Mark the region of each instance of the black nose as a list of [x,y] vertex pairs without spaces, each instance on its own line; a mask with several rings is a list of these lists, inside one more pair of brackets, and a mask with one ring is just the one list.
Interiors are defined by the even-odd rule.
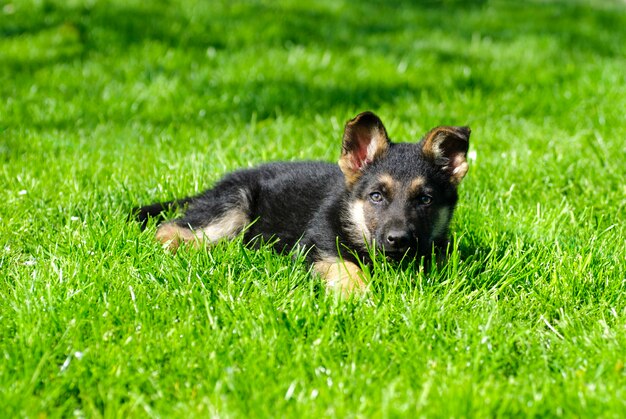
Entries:
[[401,230],[391,230],[387,232],[386,243],[386,247],[390,250],[402,251],[407,249],[410,241],[410,236],[409,232]]

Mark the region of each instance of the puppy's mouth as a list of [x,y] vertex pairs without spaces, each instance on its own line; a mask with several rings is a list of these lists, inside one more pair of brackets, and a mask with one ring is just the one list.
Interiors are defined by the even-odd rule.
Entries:
[[403,262],[412,261],[422,256],[427,255],[430,251],[432,244],[425,240],[422,247],[417,243],[413,243],[407,248],[400,249],[386,248],[383,246],[378,247],[378,251],[389,261],[398,262]]
[[398,262],[415,258],[416,255],[414,249],[409,248],[405,250],[389,250],[381,249],[381,250],[385,257],[389,261]]

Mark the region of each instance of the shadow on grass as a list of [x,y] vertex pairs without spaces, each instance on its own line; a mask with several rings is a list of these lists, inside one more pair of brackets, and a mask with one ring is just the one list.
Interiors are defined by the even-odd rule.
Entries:
[[[358,8],[350,4],[337,3],[332,6],[305,6],[295,3],[280,5],[273,3],[198,4],[186,9],[175,2],[163,0],[131,4],[100,2],[90,5],[67,5],[63,2],[45,1],[38,7],[20,8],[10,18],[0,22],[1,37],[29,36],[63,25],[73,26],[78,30],[86,53],[126,48],[131,45],[154,41],[191,50],[199,49],[203,54],[209,46],[217,49],[240,48],[249,45],[258,46],[261,54],[264,46],[315,45],[340,52],[358,45],[384,53],[400,53],[413,46],[406,42],[394,42],[394,36],[409,36],[403,39],[427,38],[435,30],[469,41],[474,34],[489,37],[495,41],[509,41],[519,37],[534,36],[554,38],[563,49],[605,56],[616,56],[622,53],[621,47],[626,41],[624,9],[614,10],[608,7],[594,7],[578,1],[546,2],[524,2],[504,1],[493,4],[486,1],[406,1],[390,3],[379,0],[360,1]],[[453,58],[444,54],[443,59]]]
[[[505,45],[518,39],[545,38],[554,41],[560,51],[610,57],[622,54],[622,45],[626,44],[626,17],[621,10],[586,5],[581,2],[526,2],[522,5],[512,1],[492,3],[485,1],[404,1],[392,4],[379,0],[366,0],[357,6],[341,2],[305,6],[298,3],[277,4],[201,2],[186,8],[172,1],[125,3],[98,2],[85,5],[72,5],[48,0],[38,6],[18,8],[10,19],[0,20],[0,41],[12,47],[13,53],[1,55],[0,69],[25,73],[66,62],[80,63],[108,55],[124,57],[129,49],[153,42],[181,50],[197,61],[206,60],[207,49],[222,50],[225,54],[245,48],[258,50],[259,55],[272,48],[311,47],[341,56],[359,46],[367,53],[382,55],[399,61],[407,55],[415,56],[416,43],[433,65],[477,63],[482,57],[470,56],[462,47],[476,37]],[[253,114],[260,120],[281,114],[323,113],[337,109],[379,108],[383,105],[425,94],[436,100],[448,100],[438,77],[360,84],[352,80],[337,80],[326,84],[299,80],[296,74],[258,80],[244,80],[193,90],[202,99],[227,97],[213,109],[248,121]],[[479,91],[485,96],[499,90],[511,80],[492,80],[488,74],[474,72],[471,78],[453,79],[449,89],[456,91]],[[200,122],[195,108],[187,114],[180,102],[185,98],[175,98],[173,106],[181,112],[176,117],[183,121]],[[141,112],[140,105],[138,109],[119,109],[106,118],[126,120]],[[448,49],[427,41],[443,34],[453,41]],[[33,43],[38,45],[31,54],[21,54],[20,42],[27,46]],[[54,121],[55,129],[72,124],[76,118],[71,116],[65,121]],[[165,115],[163,124],[172,124],[171,115]],[[150,115],[151,121],[159,125],[158,116]],[[185,85],[180,95],[194,87]]]

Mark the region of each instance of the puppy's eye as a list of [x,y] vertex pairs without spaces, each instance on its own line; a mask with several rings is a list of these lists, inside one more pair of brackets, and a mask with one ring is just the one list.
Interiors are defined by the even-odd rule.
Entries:
[[383,195],[379,192],[371,192],[369,196],[370,200],[375,203],[379,203],[383,201]]
[[433,200],[432,196],[423,194],[425,195],[422,195],[418,196],[418,201],[419,205],[426,206],[430,205],[433,201]]

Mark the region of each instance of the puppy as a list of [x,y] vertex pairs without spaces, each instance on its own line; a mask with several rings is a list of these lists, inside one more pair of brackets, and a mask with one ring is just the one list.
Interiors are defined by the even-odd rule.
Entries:
[[136,209],[137,218],[145,225],[149,217],[155,217],[174,205],[187,205],[182,218],[160,223],[155,238],[174,253],[182,243],[205,246],[243,234],[244,242],[254,243],[259,239],[272,242],[279,251],[290,250],[296,245],[307,249],[307,259],[329,287],[346,294],[365,288],[360,265],[371,263],[372,251],[382,253],[390,260],[417,260],[434,252],[445,252],[448,242],[448,229],[458,198],[457,187],[468,171],[467,156],[470,132],[468,127],[443,126],[431,129],[419,143],[392,143],[381,120],[373,112],[363,112],[346,123],[339,165],[322,162],[276,162],[228,174],[212,187],[199,195],[172,202],[158,203]]

